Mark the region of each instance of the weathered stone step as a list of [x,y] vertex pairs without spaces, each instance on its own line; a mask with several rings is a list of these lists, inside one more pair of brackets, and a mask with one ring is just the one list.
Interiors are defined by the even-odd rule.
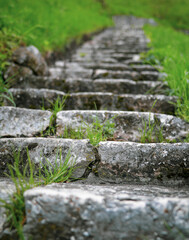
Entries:
[[120,62],[128,60],[131,60],[140,59],[140,56],[137,54],[126,54],[120,53],[104,54],[100,52],[96,53],[86,53],[86,54],[81,52],[80,54],[76,55],[75,55],[70,59],[74,62],[91,62],[98,61],[98,62],[102,61],[106,62],[108,58],[109,59],[113,59],[112,61],[116,62]]
[[166,113],[174,114],[175,110],[175,106],[177,99],[174,97],[169,97],[162,95],[144,95],[122,94],[117,94],[98,92],[100,93],[73,93],[68,96],[66,103],[65,110],[95,110],[96,107],[99,110],[110,110],[133,111],[151,111],[155,101],[157,102],[153,108],[153,112]]
[[68,63],[64,69],[60,68],[50,68],[49,70],[51,74],[52,77],[56,78],[58,77],[63,79],[70,78],[87,78],[89,79],[94,78],[92,79],[103,78],[124,79],[128,79],[138,81],[142,80],[151,81],[158,81],[159,79],[160,74],[154,69],[156,68],[146,67],[140,66],[142,67],[136,66],[132,68],[124,64],[102,64],[102,66],[95,64],[94,65],[89,63],[88,64],[84,64],[86,68],[85,68],[80,65],[76,63]]
[[[137,72],[146,71],[159,72],[155,68],[149,65],[135,65],[129,66],[125,64],[110,64],[105,64],[99,63],[101,64],[91,63],[82,63],[84,64],[80,64],[85,68],[91,69],[95,70],[100,69],[108,70],[119,71],[135,71]],[[68,64],[69,66],[69,63]]]
[[[124,63],[129,66],[132,65],[132,67],[134,66],[143,67],[147,66],[148,68],[148,66],[154,68],[150,65],[146,65],[146,63],[140,60],[125,60]],[[109,63],[113,64],[113,63],[117,64],[119,62],[112,58],[103,58],[101,59],[95,59],[95,63],[98,64],[107,63],[105,64]],[[71,63],[70,62],[60,61],[56,61],[54,65],[55,68],[65,68],[67,64]],[[80,64],[79,62],[80,65],[84,65],[85,67],[86,61],[82,56],[82,60]],[[92,61],[88,61],[87,65],[88,64],[93,64]],[[79,63],[77,62],[76,62],[77,64]]]
[[[177,99],[176,97],[167,96],[161,95],[144,95],[122,94],[117,94],[98,92],[93,93],[93,92],[74,93],[66,94],[63,92],[55,90],[43,89],[34,89],[32,88],[28,89],[9,89],[13,96],[16,107],[36,109],[40,109],[43,107],[46,109],[51,108],[53,104],[57,100],[58,96],[61,99],[67,97],[65,105],[65,110],[94,110],[96,106],[98,110],[104,110],[106,109],[111,110],[134,111],[151,111],[154,104],[156,102],[155,106],[153,108],[153,112],[165,113],[174,114],[175,110],[175,106]],[[116,92],[116,86],[120,84],[114,81],[115,84],[110,85],[107,90],[111,90]],[[99,90],[106,89],[104,80],[99,83]],[[128,86],[123,82],[119,87],[123,90]],[[84,81],[87,87],[91,87],[90,82]],[[5,99],[4,104],[9,106],[11,103]],[[78,81],[78,87],[82,87],[80,86]],[[77,90],[77,88],[74,89]],[[143,90],[143,88],[140,89]]]
[[[159,72],[153,71],[143,71],[139,72],[135,71],[115,71],[111,70],[97,69],[93,74],[93,79],[128,79],[138,81],[144,80],[145,81],[158,81],[159,79]],[[74,76],[73,72],[72,75],[71,75],[67,75],[71,77],[73,75]]]
[[28,161],[26,152],[28,147],[29,154],[32,162],[39,168],[41,162],[46,165],[48,160],[54,166],[56,161],[60,163],[60,156],[64,160],[69,150],[71,150],[71,157],[70,161],[73,161],[77,168],[74,174],[75,177],[81,177],[87,167],[91,161],[95,160],[95,157],[92,146],[88,142],[88,140],[74,140],[70,139],[50,138],[33,138],[4,138],[0,139],[0,176],[4,176],[4,174],[9,172],[8,168],[8,164],[14,163],[14,156],[19,150],[23,160],[20,165],[21,170]]
[[29,137],[34,136],[38,134],[43,130],[46,130],[49,126],[50,119],[52,115],[52,113],[48,111],[36,110],[25,109],[21,108],[9,107],[0,107],[0,137],[25,137],[25,136]]
[[161,184],[162,183],[173,186],[178,184],[189,185],[189,143],[178,143],[174,144],[162,143],[144,144],[124,142],[101,142],[99,149],[99,153],[101,157],[101,161],[98,167],[98,173],[99,177],[105,180],[115,182],[113,183],[133,182]]
[[74,129],[79,131],[80,127],[84,133],[88,125],[93,125],[91,124],[98,120],[103,125],[108,119],[111,123],[115,123],[114,139],[120,139],[126,141],[133,141],[140,142],[141,137],[144,131],[151,131],[151,141],[153,142],[160,141],[159,137],[162,141],[173,140],[177,141],[181,141],[189,135],[189,124],[181,119],[170,115],[149,113],[133,112],[109,111],[82,111],[77,110],[73,111],[64,111],[58,112],[57,117],[56,123],[57,127],[57,136],[63,136],[65,129]]
[[[89,186],[60,184],[55,184],[42,188],[36,188],[28,191],[24,194],[26,206],[26,216],[27,222],[24,228],[24,233],[27,239],[34,236],[36,240],[45,238],[48,239],[79,239],[83,240],[88,239],[104,240],[127,239],[133,240],[138,239],[177,239],[181,240],[188,239],[189,235],[189,198],[169,197],[170,193],[169,189],[167,190],[168,196],[165,194],[159,194],[163,197],[153,197],[145,196],[145,194],[141,193],[142,196],[135,196],[135,188],[141,188],[133,186],[134,190],[127,190],[127,186],[118,187],[114,186]],[[162,189],[151,189],[156,194]]]
[[[106,240],[125,239],[138,240],[148,239],[152,240],[157,239],[173,239],[186,240],[189,235],[188,225],[189,221],[189,201],[188,188],[177,188],[159,187],[151,185],[149,186],[125,185],[120,186],[116,185],[90,185],[61,183],[63,184],[54,184],[44,187],[39,187],[26,191],[24,195],[25,199],[26,213],[26,223],[24,226],[24,231],[25,239],[33,238],[37,240],[44,239],[79,239],[83,240],[87,239]],[[6,235],[6,231],[1,235],[1,237]]]
[[61,91],[68,93],[73,92],[108,92],[124,94],[125,93],[140,94],[144,94],[148,92],[155,94],[161,93],[163,90],[167,90],[168,86],[160,81],[139,81],[137,82],[132,80],[122,79],[108,79],[108,78],[92,80],[93,79],[73,78],[65,78],[67,79],[52,77],[32,77],[26,78],[21,80],[14,84],[13,88],[38,88],[42,89],[44,88],[49,89],[53,89]]
[[74,176],[81,177],[89,163],[96,160],[99,162],[95,171],[102,180],[114,183],[147,183],[163,185],[164,184],[173,186],[180,185],[182,186],[189,185],[189,143],[177,143],[173,144],[167,143],[159,143],[145,144],[129,142],[100,142],[98,149],[99,159],[96,159],[96,153],[87,140],[78,140],[50,138],[49,139],[41,138],[4,138],[0,140],[0,173],[3,177],[3,173],[8,171],[7,164],[14,162],[14,156],[16,151],[20,150],[24,165],[27,161],[26,147],[27,149],[28,147],[31,160],[36,166],[39,166],[41,160],[45,165],[46,161],[45,158],[53,164],[55,164],[58,152],[62,155],[62,159],[65,159],[65,156],[70,148],[73,157],[75,161],[75,165],[79,167],[75,171]]

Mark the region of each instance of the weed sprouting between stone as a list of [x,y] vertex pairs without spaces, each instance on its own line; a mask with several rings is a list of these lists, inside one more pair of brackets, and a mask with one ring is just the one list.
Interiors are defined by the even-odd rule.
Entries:
[[[51,105],[51,108],[49,109],[52,113],[52,116],[50,118],[49,128],[44,132],[44,131],[42,128],[40,135],[42,137],[55,135],[56,133],[56,116],[58,112],[63,110],[64,109],[66,100],[68,96],[66,95],[61,98],[58,96],[55,102],[49,101]],[[46,110],[45,109],[43,105],[42,110]]]
[[[142,143],[153,143],[158,142],[160,143],[165,141],[163,134],[163,127],[159,126],[156,126],[156,121],[153,123],[151,123],[151,111],[149,114],[148,121],[143,121],[143,129],[144,130],[140,129],[141,134],[140,141]],[[157,100],[153,103],[151,110],[152,112],[152,110],[155,105]]]
[[5,81],[3,80],[1,76],[0,77],[0,106],[3,106],[4,102],[4,98],[5,99],[9,102],[15,107],[16,107],[16,105],[14,101],[13,95],[12,94],[9,90],[10,84],[9,84],[11,80],[12,79],[9,79]]
[[142,131],[140,128],[141,133],[140,142],[143,143],[155,143],[159,142],[159,143],[167,141],[167,140],[164,139],[163,134],[163,128],[159,126],[158,127],[157,129],[156,124],[156,123],[151,124],[150,118],[150,116],[148,121],[144,121],[143,123],[144,127]]
[[20,167],[20,163],[23,163],[20,150],[18,152],[14,152],[14,161],[13,165],[8,165],[9,173],[10,175],[6,174],[13,182],[15,186],[15,192],[9,196],[9,200],[7,201],[0,199],[1,207],[5,208],[7,217],[6,222],[6,226],[11,230],[15,230],[19,240],[24,240],[23,229],[23,225],[25,224],[26,216],[25,209],[24,192],[29,189],[42,185],[45,185],[53,183],[64,182],[68,181],[72,174],[74,170],[74,164],[75,160],[71,159],[71,150],[68,151],[67,155],[63,161],[62,156],[62,150],[57,151],[55,163],[54,165],[46,159],[46,164],[41,163],[40,161],[40,165],[37,169],[30,159],[28,148],[27,151],[27,160],[29,160],[21,172]]
[[83,121],[81,126],[75,129],[71,128],[67,126],[64,129],[64,134],[60,136],[64,138],[79,139],[89,139],[90,144],[95,147],[97,147],[101,141],[105,141],[113,136],[115,129],[115,123],[111,121],[117,116],[115,116],[107,120],[103,123],[101,123],[101,122],[97,116],[93,119],[92,124],[87,123],[84,121]]

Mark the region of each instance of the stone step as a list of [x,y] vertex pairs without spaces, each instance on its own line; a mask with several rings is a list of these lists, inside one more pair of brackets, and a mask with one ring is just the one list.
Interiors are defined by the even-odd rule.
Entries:
[[[151,111],[154,104],[153,112],[174,114],[175,110],[175,104],[178,98],[174,97],[161,95],[144,95],[122,94],[117,94],[98,92],[93,93],[93,92],[74,93],[66,94],[63,92],[55,90],[43,89],[34,89],[32,88],[28,89],[9,89],[13,96],[16,107],[36,109],[40,109],[43,107],[46,109],[52,108],[52,104],[53,105],[59,96],[60,99],[67,97],[65,104],[65,110],[94,110],[97,106],[97,109],[102,110],[108,109],[109,110],[135,111]],[[105,82],[101,81],[103,82],[99,82],[99,87],[101,87],[99,90],[105,89]],[[3,104],[10,107],[11,103],[5,99]],[[115,93],[117,89],[113,89],[117,84],[112,84],[112,89]],[[91,87],[90,82],[85,81],[86,86]],[[125,82],[118,87],[126,87]],[[154,105],[155,101],[157,103]],[[124,88],[121,89],[124,90]]]
[[124,64],[102,64],[102,66],[98,65],[94,65],[89,63],[87,64],[82,64],[87,68],[85,68],[78,64],[74,63],[71,63],[67,64],[65,69],[59,68],[50,68],[49,71],[52,77],[56,78],[60,78],[64,79],[69,78],[82,78],[87,79],[85,78],[91,79],[91,78],[95,79],[104,78],[109,79],[113,78],[118,79],[128,79],[138,81],[142,80],[145,81],[157,81],[159,80],[161,75],[154,68],[144,67],[135,66],[132,68]]
[[70,149],[71,153],[71,157],[70,161],[73,161],[75,166],[77,167],[73,176],[78,178],[82,176],[85,170],[90,163],[95,160],[95,157],[92,146],[88,142],[88,140],[74,140],[70,139],[50,138],[32,137],[34,138],[0,138],[0,176],[4,176],[5,173],[9,173],[8,164],[12,164],[14,161],[14,157],[20,150],[20,155],[22,159],[20,166],[22,170],[28,161],[27,153],[27,149],[28,149],[31,160],[34,165],[39,168],[41,162],[46,165],[48,160],[54,167],[57,160],[59,164],[61,157],[63,162],[65,158]]
[[[81,64],[84,68],[96,70],[99,69],[109,70],[118,71],[134,71],[139,72],[146,71],[159,72],[155,68],[149,65],[135,65],[129,66],[125,64],[114,64],[108,63],[110,64],[105,64],[99,63],[101,64],[91,63],[84,63],[82,64]],[[69,63],[68,64],[69,66]]]
[[47,77],[29,77],[31,78],[26,78],[19,81],[14,84],[13,88],[37,88],[41,89],[45,88],[48,89],[52,89],[62,91],[67,93],[80,92],[109,92],[123,94],[129,93],[134,94],[145,94],[148,92],[154,94],[158,94],[164,92],[164,90],[168,90],[168,86],[160,81],[137,81],[125,79],[110,79],[108,78],[92,80],[93,79],[75,78],[69,78],[63,79],[65,78]]
[[[93,79],[128,79],[138,81],[156,81],[160,80],[160,76],[159,72],[153,71],[143,71],[139,72],[135,71],[115,71],[111,70],[97,69],[93,74]],[[74,77],[74,74],[70,75],[67,75],[71,77],[73,75]]]
[[52,115],[52,113],[48,111],[36,110],[25,109],[21,108],[9,107],[0,107],[0,137],[29,137],[37,135],[43,130],[46,130],[49,126],[50,119]]
[[153,108],[153,112],[165,113],[174,114],[175,110],[175,106],[174,104],[178,100],[174,97],[159,95],[144,95],[122,94],[117,94],[98,92],[100,93],[74,93],[70,94],[66,101],[65,110],[95,110],[96,108],[99,110],[109,110],[132,111],[141,111],[143,112],[148,111],[152,111],[152,107],[156,101],[156,103]]
[[26,239],[35,238],[35,240],[46,239],[69,239],[74,240],[78,239],[82,240],[89,239],[108,240],[123,239],[138,240],[147,239],[176,239],[183,240],[188,239],[189,235],[189,196],[183,197],[172,197],[172,192],[179,192],[181,191],[168,188],[164,189],[152,186],[144,188],[139,186],[100,186],[65,184],[53,184],[46,187],[40,187],[26,191],[24,195],[25,199],[26,213],[26,223],[24,226],[24,235]]
[[145,144],[130,142],[116,142],[114,141],[100,142],[99,147],[94,149],[87,140],[58,139],[56,138],[2,138],[0,141],[0,172],[1,176],[8,171],[7,163],[13,163],[15,154],[19,149],[24,162],[20,166],[21,169],[27,161],[26,147],[28,149],[31,160],[38,168],[41,160],[46,165],[46,159],[53,165],[56,163],[57,155],[60,160],[59,152],[63,160],[70,149],[71,149],[72,161],[75,160],[75,166],[77,167],[74,173],[74,177],[82,177],[88,167],[87,167],[90,163],[90,169],[96,173],[104,182],[119,183],[134,183],[166,185],[174,186],[181,185],[179,186],[189,185],[189,143],[157,143]]
[[92,62],[96,61],[98,62],[102,61],[103,62],[107,62],[107,59],[112,59],[112,61],[116,62],[120,62],[128,60],[131,60],[140,59],[140,55],[136,54],[126,54],[120,53],[104,54],[104,55],[101,53],[86,53],[86,54],[81,51],[80,54],[75,55],[70,59],[74,62],[84,62],[84,63],[88,62]]
[[189,185],[189,143],[177,143],[173,144],[167,143],[160,143],[144,144],[125,142],[101,142],[99,148],[99,154],[101,158],[98,168],[98,176],[103,179],[110,182],[115,183],[131,183],[135,182],[157,184],[159,185],[164,184],[173,186],[178,184]]
[[158,138],[162,138],[161,142],[162,141],[183,141],[189,134],[189,124],[181,119],[170,115],[149,113],[147,112],[143,113],[139,112],[132,112],[110,111],[82,111],[77,110],[73,111],[64,111],[58,112],[56,121],[57,131],[57,136],[63,136],[65,129],[74,129],[79,131],[80,127],[84,133],[88,125],[92,125],[96,121],[104,125],[106,121],[111,121],[109,122],[115,124],[114,134],[113,135],[115,140],[131,141],[140,142],[141,137],[144,131],[151,131],[151,141],[154,142],[161,140]]
[[[175,239],[184,240],[188,239],[189,235],[188,225],[189,221],[189,201],[188,188],[177,188],[159,187],[151,185],[147,186],[129,185],[94,185],[66,183],[61,183],[32,189],[25,192],[24,196],[25,200],[26,218],[26,223],[24,226],[24,233],[25,239],[69,239],[74,240],[79,239],[83,240],[88,239],[108,240],[123,239],[128,239],[132,240],[139,239],[148,239],[152,240],[157,239]],[[0,238],[7,235],[7,228],[2,234]]]

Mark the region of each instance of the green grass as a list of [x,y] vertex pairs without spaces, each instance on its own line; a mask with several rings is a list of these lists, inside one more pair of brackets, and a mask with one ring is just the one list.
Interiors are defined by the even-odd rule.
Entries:
[[57,153],[56,158],[54,165],[52,165],[46,158],[46,164],[40,163],[40,165],[37,169],[30,159],[28,148],[27,151],[27,163],[21,171],[20,166],[23,166],[23,162],[20,151],[14,153],[14,161],[13,165],[8,165],[10,176],[6,175],[11,178],[11,179],[15,185],[15,192],[9,196],[9,201],[7,201],[0,199],[1,206],[5,208],[7,217],[6,222],[7,226],[11,229],[16,229],[17,236],[19,240],[24,240],[23,230],[23,226],[26,220],[25,205],[24,196],[24,192],[30,189],[41,185],[45,185],[53,183],[63,182],[68,181],[72,174],[74,170],[74,162],[71,158],[71,152],[69,151],[64,161],[62,158],[62,152],[61,148]]
[[178,114],[187,120],[189,115],[188,102],[188,97],[189,93],[188,84],[188,79],[189,51],[187,47],[189,42],[188,37],[173,30],[171,27],[182,29],[189,29],[189,20],[188,16],[189,8],[189,0],[183,0],[114,0],[53,0],[30,1],[18,0],[0,0],[0,72],[9,64],[7,60],[11,55],[12,51],[19,46],[32,44],[39,48],[44,54],[49,51],[56,50],[62,50],[73,38],[79,41],[84,33],[91,33],[104,27],[112,25],[111,17],[116,14],[120,14],[135,15],[140,17],[155,18],[161,25],[155,28],[151,27],[146,28],[146,31],[152,40],[152,47],[151,56],[163,65],[165,72],[169,75],[167,81],[168,81],[173,93],[180,97]]
[[81,37],[82,34],[97,30],[105,26],[109,25],[111,21],[104,12],[100,4],[94,0],[79,0],[81,1],[73,0],[43,0],[39,1],[35,0],[31,1],[19,0],[0,0],[0,29],[5,30],[7,29],[15,33],[16,36],[20,36],[21,40],[29,44],[33,44],[41,50],[49,50],[62,47],[63,46],[74,37]]
[[[44,137],[54,135],[56,134],[56,117],[58,112],[63,110],[64,109],[66,100],[68,96],[67,95],[61,98],[58,96],[56,100],[54,102],[50,101],[49,101],[51,105],[51,108],[49,109],[48,110],[52,112],[52,115],[51,115],[48,129],[44,131],[43,129],[41,130],[40,137]],[[46,110],[44,106],[42,106],[42,110]]]
[[147,35],[151,40],[151,50],[147,54],[147,61],[152,64],[161,64],[163,67],[163,72],[167,72],[168,76],[166,80],[168,84],[171,89],[169,94],[178,96],[179,98],[177,106],[178,107],[177,111],[177,115],[188,121],[189,121],[189,47],[188,49],[189,43],[189,36],[185,35],[182,33],[174,30],[173,28],[160,25],[156,27],[148,26],[145,27],[145,31]]
[[111,121],[117,116],[112,117],[112,118],[107,120],[103,123],[101,123],[101,122],[97,116],[96,117],[92,119],[92,123],[90,124],[83,121],[81,126],[75,129],[73,129],[69,127],[66,126],[64,129],[64,133],[60,137],[64,138],[79,139],[89,139],[90,144],[95,147],[97,147],[101,141],[105,141],[113,137],[113,135],[115,131],[115,123]]
[[107,6],[108,6],[108,10],[111,15],[121,15],[119,14],[131,15],[140,16],[138,17],[154,18],[159,21],[159,20],[164,24],[177,28],[185,29],[189,29],[189,20],[188,16],[189,8],[189,1],[187,0],[134,0],[136,1],[130,0],[106,0]]

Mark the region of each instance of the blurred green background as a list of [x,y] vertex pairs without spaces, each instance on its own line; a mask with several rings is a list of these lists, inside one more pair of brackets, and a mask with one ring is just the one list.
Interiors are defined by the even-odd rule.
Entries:
[[12,45],[23,42],[34,45],[43,51],[57,48],[61,48],[73,38],[80,38],[83,33],[89,33],[112,24],[111,16],[123,14],[145,17],[151,17],[160,19],[163,24],[177,28],[188,29],[189,27],[189,0],[106,0],[34,0],[30,1],[26,0],[0,0],[0,23],[1,51],[3,47],[3,40],[5,47],[8,38],[10,47],[15,47]]
[[145,31],[147,35],[151,40],[151,49],[145,57],[149,64],[161,64],[164,68],[162,70],[168,74],[167,81],[171,89],[168,95],[176,95],[179,97],[177,114],[183,118],[189,120],[189,37],[183,34],[180,30],[189,29],[189,0],[94,0],[34,0],[30,1],[26,0],[0,0],[0,71],[4,70],[8,64],[8,60],[12,53],[12,51],[20,45],[35,45],[41,52],[63,50],[66,44],[74,39],[79,42],[84,33],[90,33],[101,29],[105,27],[113,25],[112,18],[113,15],[132,15],[149,18],[154,18],[158,23],[158,27],[146,26]]

